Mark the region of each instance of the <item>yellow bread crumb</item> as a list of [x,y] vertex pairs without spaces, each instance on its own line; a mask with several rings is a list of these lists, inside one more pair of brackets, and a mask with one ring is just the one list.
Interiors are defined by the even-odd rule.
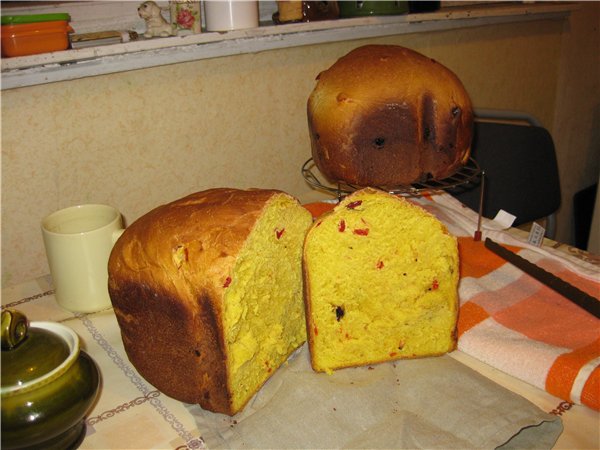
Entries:
[[225,289],[224,306],[224,327],[229,369],[229,383],[232,390],[232,410],[239,410],[295,349],[304,343],[306,339],[301,270],[302,247],[305,234],[312,221],[310,214],[288,196],[278,196],[271,201],[241,250],[231,273],[231,284]]

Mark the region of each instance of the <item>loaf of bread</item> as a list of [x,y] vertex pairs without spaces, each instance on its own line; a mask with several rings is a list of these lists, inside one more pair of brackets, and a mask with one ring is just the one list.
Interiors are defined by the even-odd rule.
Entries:
[[433,179],[444,179],[457,171],[468,161],[472,137],[473,113],[470,98],[458,77],[443,65],[419,53],[403,47],[390,45],[367,45],[353,50],[317,76],[318,81],[308,100],[307,110],[313,160],[320,172],[333,182],[343,182],[358,186],[396,187]]
[[398,359],[440,355],[455,349],[458,302],[458,286],[459,274],[457,241],[434,216],[403,198],[370,188],[365,188],[348,196],[333,209],[318,218],[307,234],[303,254],[307,332],[313,370],[329,373],[340,368],[364,365]]
[[116,243],[109,260],[109,291],[128,358],[142,376],[163,393],[183,402],[197,403],[206,410],[232,415],[241,410],[259,388],[306,338],[301,266],[303,242],[313,217],[294,198],[282,192],[271,190],[212,189],[194,194],[154,209],[131,224]]

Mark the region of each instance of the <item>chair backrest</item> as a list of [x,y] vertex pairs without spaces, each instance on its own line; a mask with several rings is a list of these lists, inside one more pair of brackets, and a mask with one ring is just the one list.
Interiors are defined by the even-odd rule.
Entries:
[[[485,174],[484,193],[482,206],[483,217],[494,218],[498,211],[502,209],[516,216],[515,226],[550,216],[551,220],[547,225],[546,236],[553,237],[555,232],[554,214],[560,206],[561,197],[558,168],[553,140],[548,131],[539,125],[535,119],[521,113],[500,112],[477,110],[472,150],[472,156],[478,163]],[[480,187],[466,187],[449,192],[476,212],[480,209]]]

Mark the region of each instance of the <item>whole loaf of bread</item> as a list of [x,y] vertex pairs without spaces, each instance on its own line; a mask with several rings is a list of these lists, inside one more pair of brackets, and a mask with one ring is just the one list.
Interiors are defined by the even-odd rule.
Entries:
[[406,185],[431,179],[440,180],[453,174],[468,161],[472,137],[473,114],[471,101],[462,83],[453,72],[441,64],[417,52],[400,46],[388,45],[367,45],[353,50],[318,75],[316,85],[308,100],[307,111],[313,159],[318,169],[331,181],[363,186],[389,187]]
[[128,358],[143,377],[163,393],[184,402],[197,403],[207,410],[232,415],[241,410],[262,385],[306,338],[302,286],[301,263],[303,242],[313,217],[292,196],[276,190],[242,190],[221,188],[199,192],[154,209],[131,224],[115,244],[109,260],[109,291]]

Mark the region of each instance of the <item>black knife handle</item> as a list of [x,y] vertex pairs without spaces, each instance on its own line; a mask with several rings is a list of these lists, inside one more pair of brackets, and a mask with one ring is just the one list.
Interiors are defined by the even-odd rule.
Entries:
[[582,291],[576,287],[525,259],[495,242],[489,238],[485,239],[485,247],[517,267],[540,282],[554,290],[574,303],[581,308],[600,319],[600,300]]

